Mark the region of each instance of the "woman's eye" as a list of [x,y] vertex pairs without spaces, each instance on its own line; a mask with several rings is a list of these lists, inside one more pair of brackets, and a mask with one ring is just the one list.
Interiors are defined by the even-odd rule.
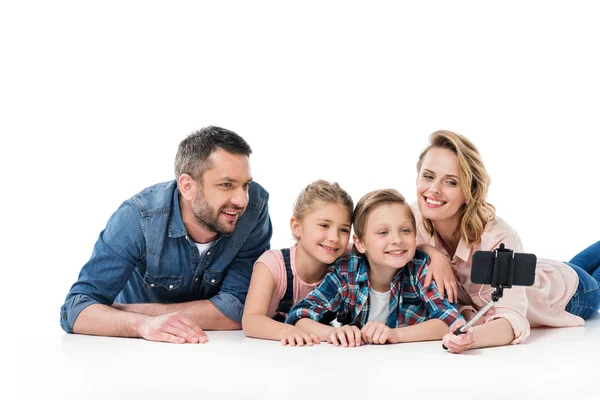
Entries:
[[428,174],[424,174],[426,175],[423,175],[423,178],[427,180],[432,180],[433,178],[434,177]]
[[446,183],[450,186],[456,186],[457,184],[457,182],[453,181],[446,181]]

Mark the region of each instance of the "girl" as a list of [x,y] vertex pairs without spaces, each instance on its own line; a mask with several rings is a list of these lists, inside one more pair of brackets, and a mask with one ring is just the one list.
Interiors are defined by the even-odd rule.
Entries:
[[[353,217],[355,234],[353,251],[339,259],[325,277],[322,283],[291,309],[286,322],[337,346],[352,347],[365,343],[380,344],[441,339],[451,323],[462,318],[453,304],[440,297],[436,285],[424,286],[425,277],[430,257],[416,249],[416,229],[414,215],[401,194],[394,190],[379,190],[367,194],[357,204]],[[337,320],[344,325],[337,328],[319,323],[328,311],[337,314]]]
[[[466,137],[447,131],[437,131],[430,136],[430,145],[421,154],[418,161],[417,196],[418,210],[414,210],[420,222],[416,241],[433,245],[449,258],[451,267],[434,271],[434,278],[439,282],[452,282],[456,276],[459,285],[446,285],[450,297],[457,295],[461,313],[468,319],[491,299],[492,287],[485,285],[475,285],[470,280],[472,254],[479,250],[492,251],[502,243],[517,253],[523,251],[519,236],[508,224],[496,216],[494,207],[485,200],[490,180],[477,149]],[[517,344],[526,339],[530,333],[530,327],[545,326],[556,327],[579,326],[584,324],[584,319],[596,314],[600,306],[600,241],[587,249],[568,263],[542,259],[538,259],[535,284],[530,287],[513,287],[507,291],[480,325],[474,327],[466,334],[457,336],[452,334],[462,321],[453,326],[443,339],[444,344],[455,354],[473,348]]]
[[300,194],[295,202],[293,214],[290,224],[297,243],[293,248],[266,251],[255,263],[242,320],[242,326],[245,334],[250,337],[275,340],[280,340],[282,345],[311,345],[319,342],[317,337],[295,327],[283,323],[291,306],[310,292],[323,278],[329,265],[347,251],[350,236],[353,202],[349,194],[336,183],[330,183],[323,180],[319,180],[307,186]]

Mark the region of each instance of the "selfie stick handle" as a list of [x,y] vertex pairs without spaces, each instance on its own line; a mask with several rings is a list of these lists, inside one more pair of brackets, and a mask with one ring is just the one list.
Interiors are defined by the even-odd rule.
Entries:
[[[465,334],[477,321],[482,316],[501,298],[503,293],[503,288],[501,284],[496,289],[492,296],[492,301],[489,302],[476,314],[464,325],[458,328],[454,331],[454,335],[458,335]],[[448,350],[448,348],[442,343],[443,350]]]

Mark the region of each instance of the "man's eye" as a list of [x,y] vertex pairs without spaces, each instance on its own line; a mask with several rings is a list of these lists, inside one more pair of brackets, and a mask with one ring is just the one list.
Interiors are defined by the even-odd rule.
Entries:
[[230,183],[222,183],[221,186],[227,188],[233,187],[232,186],[232,184]]
[[251,185],[251,182],[247,182],[249,183],[244,183],[243,186],[244,190],[248,190]]

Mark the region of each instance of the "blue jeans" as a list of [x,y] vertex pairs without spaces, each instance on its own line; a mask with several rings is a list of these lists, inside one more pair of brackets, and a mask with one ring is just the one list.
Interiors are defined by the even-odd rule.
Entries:
[[583,250],[578,254],[568,263],[576,272],[579,278],[579,283],[576,291],[566,307],[566,311],[570,313],[581,317],[587,319],[597,314],[600,307],[600,241]]

